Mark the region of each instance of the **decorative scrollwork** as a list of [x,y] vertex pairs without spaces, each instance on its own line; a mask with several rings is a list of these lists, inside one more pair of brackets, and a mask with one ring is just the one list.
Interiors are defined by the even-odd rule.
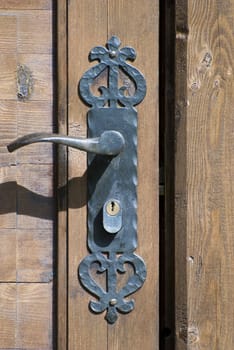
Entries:
[[[87,244],[90,254],[81,261],[78,271],[78,277],[84,288],[97,298],[89,302],[90,311],[98,314],[106,311],[106,321],[112,324],[118,319],[118,313],[128,313],[134,309],[134,300],[128,297],[139,289],[143,284],[146,278],[146,267],[144,261],[134,253],[137,246],[137,133],[138,115],[134,106],[142,101],[146,92],[146,84],[143,75],[135,68],[125,61],[134,61],[136,54],[134,49],[130,47],[120,48],[120,40],[114,35],[108,42],[106,47],[96,46],[90,53],[90,61],[98,60],[99,62],[83,75],[79,84],[80,95],[91,108],[87,114],[88,136],[95,139],[108,130],[120,132],[124,139],[124,146],[120,153],[113,157],[88,153],[88,169],[87,173],[88,183],[88,231]],[[116,225],[116,217],[109,218],[114,226],[114,231],[108,230],[104,220],[107,216],[105,203],[119,203],[120,213],[115,215],[121,215],[120,225]],[[91,86],[94,82],[103,72],[107,79],[107,86],[100,86],[100,95],[96,96],[92,92]],[[103,273],[106,278],[106,289],[100,285],[93,275],[94,270],[99,273]],[[129,78],[131,83],[134,88],[126,91]],[[124,280],[118,277],[120,273],[125,274]],[[122,87],[119,80],[124,82]],[[109,141],[113,143],[113,137]],[[127,264],[129,269],[125,270]]]
[[[134,300],[125,300],[125,298],[139,289],[143,284],[146,278],[146,270],[144,261],[140,257],[133,253],[126,253],[117,258],[115,254],[110,253],[108,258],[104,255],[100,253],[94,253],[84,258],[79,267],[79,277],[82,284],[86,289],[100,299],[96,301],[90,301],[90,309],[96,313],[100,313],[107,309],[106,320],[112,324],[117,320],[118,316],[117,311],[123,313],[127,313],[133,310],[134,306]],[[93,278],[90,274],[92,264],[97,263],[99,264],[98,272],[107,272],[107,291],[104,290]],[[117,278],[118,272],[125,273],[125,264],[131,264],[134,269],[134,274],[130,276],[126,284],[121,290],[117,291]]]
[[[145,96],[146,90],[146,84],[143,75],[135,68],[126,62],[126,60],[134,61],[136,54],[134,49],[130,47],[126,47],[119,49],[121,43],[118,37],[114,36],[107,42],[107,47],[98,46],[92,49],[89,56],[91,61],[97,60],[100,62],[84,74],[80,81],[79,88],[80,95],[86,103],[94,108],[98,108],[107,105],[114,108],[119,105],[127,107],[132,107],[140,103]],[[101,95],[97,96],[93,95],[90,88],[95,78],[96,78],[106,69],[108,69],[108,82],[107,87],[101,85],[99,88]],[[122,70],[133,82],[135,86],[135,93],[131,96],[127,96],[125,92],[127,88],[126,86],[119,87],[119,70]]]

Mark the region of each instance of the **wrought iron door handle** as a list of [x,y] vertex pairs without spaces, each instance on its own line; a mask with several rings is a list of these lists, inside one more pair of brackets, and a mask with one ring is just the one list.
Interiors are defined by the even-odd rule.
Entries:
[[26,135],[17,139],[11,143],[7,147],[9,152],[12,152],[20,148],[33,143],[44,142],[49,142],[66,145],[76,149],[97,154],[108,155],[113,156],[118,154],[122,151],[124,147],[125,141],[121,133],[113,130],[108,130],[110,131],[105,131],[98,137],[84,139],[62,135],[57,134],[43,133],[34,133]]
[[[88,210],[87,215],[87,244],[90,254],[80,262],[78,272],[80,282],[96,299],[90,301],[89,306],[94,313],[101,313],[106,310],[106,320],[110,323],[114,323],[118,317],[118,313],[127,313],[134,309],[134,300],[128,297],[142,287],[146,277],[146,267],[143,259],[134,252],[138,246],[137,229],[137,136],[138,114],[135,107],[144,99],[146,92],[146,83],[142,73],[126,61],[134,61],[136,54],[134,49],[130,47],[120,48],[120,40],[114,36],[107,43],[106,47],[98,46],[93,48],[90,53],[90,61],[98,60],[98,63],[85,72],[79,83],[79,95],[90,108],[87,114],[87,139],[82,139],[54,134],[41,133],[29,134],[18,139],[7,146],[10,152],[34,142],[50,142],[62,144],[88,152],[87,161]],[[95,94],[91,86],[100,75],[107,77],[107,83],[99,88],[99,94]],[[100,273],[106,272],[106,288],[102,287],[91,272],[96,267]],[[128,281],[120,288],[118,281],[118,273],[124,273],[130,264],[132,268],[128,272]]]

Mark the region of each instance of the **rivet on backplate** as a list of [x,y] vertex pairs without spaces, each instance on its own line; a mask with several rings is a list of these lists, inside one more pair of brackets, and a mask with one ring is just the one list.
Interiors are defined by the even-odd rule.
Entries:
[[110,300],[109,303],[110,306],[113,306],[117,304],[117,299],[114,299],[114,298]]

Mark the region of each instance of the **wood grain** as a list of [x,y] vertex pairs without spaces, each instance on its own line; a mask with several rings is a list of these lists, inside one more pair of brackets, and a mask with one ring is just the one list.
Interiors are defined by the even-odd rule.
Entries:
[[[68,194],[70,199],[75,196],[70,192],[75,190],[79,195],[77,202],[79,208],[69,209],[69,311],[68,315],[69,323],[69,350],[94,348],[127,349],[133,346],[136,350],[144,347],[148,349],[158,349],[158,236],[157,232],[158,218],[157,186],[158,182],[157,171],[157,113],[158,104],[155,89],[158,80],[157,75],[158,64],[157,60],[158,50],[157,42],[158,28],[158,2],[151,1],[144,5],[139,1],[118,1],[114,2],[106,1],[70,1],[68,17],[68,60],[69,107],[68,111],[69,133],[78,136],[86,136],[86,118],[87,108],[82,103],[76,94],[78,81],[84,72],[90,67],[87,57],[90,49],[97,45],[105,45],[107,38],[114,34],[120,36],[123,46],[127,45],[135,47],[139,57],[136,61],[136,67],[143,71],[146,77],[148,89],[146,101],[139,108],[139,205],[139,248],[137,252],[145,258],[148,268],[148,278],[146,284],[134,297],[136,304],[135,310],[129,315],[120,315],[119,320],[116,324],[107,327],[102,315],[93,315],[88,309],[88,303],[91,297],[79,284],[77,277],[77,269],[80,261],[88,254],[86,246],[82,242],[86,241],[87,230],[86,221],[86,179],[85,175],[86,167],[86,156],[69,149],[69,179],[78,179],[76,188],[72,187]],[[147,45],[145,45],[145,36],[147,32]],[[142,27],[140,31],[135,31],[138,26]],[[147,337],[143,336],[147,328]],[[147,210],[145,206],[147,201]]]
[[31,11],[24,11],[19,13],[18,20],[18,38],[17,45],[18,53],[47,54],[52,53],[51,37],[52,29],[52,11]]
[[[51,280],[53,276],[52,265],[52,239],[50,230],[44,231],[32,229],[28,230],[0,229],[0,235],[2,243],[0,249],[1,254],[0,277],[0,282],[10,282],[14,281],[21,282],[47,282]],[[32,254],[27,254],[29,250]]]
[[[77,186],[68,189],[68,201],[77,192],[77,208],[69,209],[68,219],[69,231],[69,255],[68,308],[69,330],[68,337],[69,341],[68,346],[69,350],[81,349],[83,350],[107,348],[107,328],[105,322],[102,317],[96,317],[89,311],[88,306],[90,295],[80,286],[77,276],[77,271],[79,263],[88,253],[86,246],[87,228],[87,213],[85,204],[86,202],[86,188],[87,186],[85,173],[86,169],[86,154],[69,149],[69,179],[78,178]],[[98,44],[105,44],[107,36],[107,0],[98,1],[86,0],[77,1],[72,0],[69,2],[68,15],[68,92],[68,130],[69,134],[77,136],[86,136],[86,115],[88,108],[81,101],[77,94],[77,88],[79,80],[83,74],[90,66],[88,59],[88,55],[91,49]]]
[[17,17],[13,15],[10,16],[6,15],[1,15],[0,13],[0,50],[1,54],[11,52],[13,55],[15,52],[15,50],[17,42]]
[[159,128],[160,168],[160,183],[164,184],[164,189],[163,193],[160,197],[159,223],[160,237],[160,300],[159,304],[160,312],[159,316],[160,320],[160,349],[166,350],[170,350],[174,349],[175,308],[175,275],[174,271],[175,267],[174,208],[174,180],[175,136],[175,122],[172,117],[175,112],[175,53],[175,3],[167,0],[160,3],[160,29],[159,52],[159,66],[160,84],[159,93],[160,97]]
[[14,153],[10,154],[7,150],[6,145],[7,144],[17,137],[17,102],[15,101],[6,101],[0,100],[0,116],[1,114],[0,123],[1,136],[0,145],[0,165],[1,167],[10,165],[15,165],[16,163],[16,154]]
[[[35,132],[35,130],[40,130],[40,132],[48,132],[54,130],[54,123],[52,117],[53,108],[51,100],[45,101],[34,101],[33,98],[37,98],[39,94],[33,94],[28,101],[21,102],[17,102],[18,128],[18,137],[31,133]],[[53,147],[51,143],[37,143],[39,144],[30,145],[30,148],[26,147],[20,150],[17,155],[17,159],[21,164],[25,163],[36,164],[51,164],[53,160]]]
[[[184,197],[184,208],[177,203],[176,210],[177,214],[186,225],[182,228],[177,219],[176,237],[177,243],[177,312],[176,349],[232,349],[234,345],[233,328],[234,313],[232,284],[233,276],[233,250],[234,246],[233,233],[234,218],[233,195],[233,178],[234,173],[233,160],[233,129],[234,125],[233,112],[233,75],[234,63],[233,59],[234,47],[232,38],[233,34],[234,4],[230,1],[213,0],[206,2],[202,1],[190,2],[183,8],[178,7],[177,46],[184,53],[178,54],[177,65],[181,70],[181,58],[183,54],[184,69],[177,77],[178,89],[180,85],[179,80],[183,80],[183,100],[181,91],[177,95],[177,103],[179,115],[177,139],[178,151],[184,149],[181,153],[177,153],[176,166],[177,173],[176,180],[176,196]],[[178,175],[182,167],[186,169],[184,180],[184,188],[181,193],[182,181]],[[180,30],[187,27],[188,31]]]
[[[68,341],[67,337],[68,333],[68,312],[67,308],[68,304],[68,240],[68,225],[67,214],[68,206],[67,185],[68,177],[67,152],[67,148],[60,146],[58,150],[57,184],[58,188],[57,198],[58,214],[58,230],[57,257],[57,343],[56,345],[58,350],[62,350],[67,349]],[[58,116],[58,132],[66,135],[68,131],[68,125],[67,112],[68,108],[67,101],[67,90],[68,86],[67,81],[67,73],[68,68],[67,63],[67,23],[67,0],[62,0],[57,3],[57,75],[56,73],[57,81],[57,104],[56,108]],[[65,191],[61,191],[62,187],[67,189]]]
[[17,323],[16,344],[16,348],[42,349],[52,349],[52,283],[38,284],[30,283],[32,284],[17,284]]
[[17,57],[15,53],[9,53],[1,54],[0,52],[0,95],[2,100],[16,100],[16,91],[17,82],[16,84],[17,61]]
[[187,341],[182,338],[186,339],[187,331],[187,319],[186,306],[188,298],[187,293],[187,279],[185,278],[187,271],[186,261],[187,255],[186,247],[187,243],[187,188],[186,184],[187,178],[187,168],[186,164],[187,150],[187,135],[186,131],[187,125],[187,84],[186,80],[187,68],[187,38],[188,34],[187,13],[187,1],[176,1],[176,50],[175,85],[175,172],[175,257],[175,333],[180,335],[179,339],[175,340],[177,349],[186,349]]
[[[30,100],[34,100],[39,101],[37,100],[49,101],[49,104],[51,104],[52,98],[52,93],[53,95],[52,89],[53,85],[52,84],[52,55],[42,54],[33,54],[18,54],[18,60],[17,64],[26,65],[32,73],[33,83],[32,92]],[[14,90],[15,92],[15,85]],[[50,77],[50,79],[47,78]]]
[[[17,227],[23,229],[31,229],[35,228],[40,229],[52,229],[53,225],[54,215],[53,206],[54,200],[53,195],[52,184],[53,166],[48,164],[35,166],[35,164],[25,164],[17,167],[17,209],[18,213],[17,220]],[[27,177],[26,174],[30,174],[30,177]]]
[[[0,1],[0,123],[1,133],[0,156],[0,235],[1,239],[0,260],[0,349],[34,349],[47,350],[52,349],[53,345],[52,307],[53,303],[53,237],[54,215],[52,150],[51,146],[27,148],[11,154],[7,152],[6,145],[17,137],[30,132],[43,131],[49,132],[53,130],[52,105],[52,24],[51,11],[46,10],[51,7],[52,1],[15,1]],[[32,93],[27,100],[18,100],[17,66],[26,65],[32,74],[33,80]],[[44,11],[31,11],[32,7]]]
[[14,229],[1,229],[0,232],[0,238],[1,242],[0,249],[1,262],[0,267],[0,282],[15,281],[16,281],[16,230]]
[[15,171],[15,164],[10,166],[5,166],[0,167],[0,186],[1,192],[0,190],[1,195],[0,208],[0,228],[8,229],[6,228],[12,229],[16,228],[17,223],[16,208],[17,199],[16,195],[17,185]]
[[1,0],[0,5],[0,9],[13,10],[22,10],[37,9],[48,10],[52,8],[52,1],[50,0],[36,0],[38,1],[32,0]]
[[133,295],[135,302],[135,309],[128,315],[122,315],[116,324],[108,327],[108,348],[126,350],[131,348],[152,350],[159,349],[159,335],[158,282],[159,260],[158,233],[158,112],[158,103],[156,90],[158,85],[158,17],[158,1],[146,1],[142,7],[142,1],[108,1],[108,37],[115,35],[119,36],[122,42],[122,46],[133,46],[137,53],[137,60],[132,64],[144,74],[147,85],[147,95],[143,102],[137,106],[138,114],[138,247],[136,251],[146,262],[147,270],[147,279],[142,289]]
[[1,308],[0,316],[0,348],[3,349],[15,349],[15,340],[16,320],[17,298],[16,284],[10,284],[4,283],[0,285],[0,310]]
[[[17,256],[16,265],[16,282],[40,282],[47,283],[53,280],[52,242],[52,234],[51,230],[44,230],[27,229],[23,230],[16,230],[16,258]],[[7,252],[5,250],[5,255]],[[30,251],[30,254],[27,253]]]
[[46,350],[51,349],[52,341],[52,336],[50,332],[51,328],[51,320],[52,308],[51,292],[52,284],[28,284],[0,283],[0,304],[1,308],[0,319],[0,349],[37,349]]

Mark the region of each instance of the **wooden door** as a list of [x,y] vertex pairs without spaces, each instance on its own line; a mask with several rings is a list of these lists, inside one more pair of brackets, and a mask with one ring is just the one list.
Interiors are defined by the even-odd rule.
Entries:
[[[87,234],[87,184],[86,173],[87,163],[86,154],[70,149],[67,155],[68,167],[60,168],[60,175],[59,180],[62,187],[68,177],[68,190],[66,198],[61,198],[61,208],[66,201],[68,209],[66,213],[61,211],[59,219],[59,260],[58,341],[59,350],[92,349],[158,349],[158,270],[159,266],[158,243],[158,23],[158,1],[150,0],[143,3],[139,0],[124,1],[120,0],[113,1],[105,0],[96,1],[90,0],[71,0],[69,1],[60,1],[58,7],[58,49],[59,55],[58,66],[59,70],[58,82],[60,130],[74,136],[85,137],[87,132],[87,117],[88,107],[84,105],[77,93],[78,82],[82,76],[91,66],[87,56],[94,46],[105,46],[106,42],[113,35],[118,36],[122,43],[122,47],[131,46],[135,48],[137,55],[134,65],[144,74],[147,86],[147,94],[143,102],[137,107],[139,120],[138,133],[138,243],[137,253],[144,258],[147,266],[147,279],[142,289],[134,294],[136,305],[134,310],[126,315],[119,315],[118,321],[112,325],[107,324],[104,318],[105,314],[95,315],[88,308],[89,301],[93,298],[80,284],[77,277],[77,271],[80,261],[89,253],[86,246]],[[65,160],[66,155],[62,151],[59,156]],[[66,238],[66,222],[68,226]]]
[[176,99],[176,115],[175,134],[176,142],[175,165],[175,246],[176,291],[175,296],[176,349],[234,349],[233,326],[234,318],[233,295],[233,243],[234,212],[233,199],[233,151],[234,147],[233,130],[234,125],[233,112],[233,74],[234,64],[233,55],[234,47],[233,34],[234,6],[233,1],[226,0],[196,1],[180,1],[176,2]]
[[[90,349],[154,349],[158,349],[158,271],[159,265],[158,242],[158,13],[158,0],[147,1],[142,7],[142,1],[76,0],[68,1],[62,0],[16,1],[0,1],[0,111],[1,141],[0,174],[1,178],[0,193],[0,262],[0,349],[33,349],[42,350],[57,349],[61,350]],[[145,260],[147,268],[147,279],[142,289],[135,293],[136,308],[128,315],[120,315],[115,325],[108,325],[103,315],[93,315],[87,306],[92,297],[79,283],[77,272],[80,261],[89,253],[86,246],[87,234],[87,181],[86,177],[87,163],[86,155],[76,150],[59,147],[58,157],[50,144],[35,144],[11,154],[7,152],[6,145],[19,136],[38,131],[67,133],[72,136],[85,137],[87,132],[86,116],[88,109],[82,102],[77,93],[78,80],[90,67],[88,53],[95,46],[104,45],[112,35],[119,36],[123,46],[131,46],[136,49],[137,58],[134,64],[145,76],[147,87],[147,96],[138,107],[138,247],[136,253]],[[55,189],[52,184],[58,181],[58,206],[55,205]]]
[[[234,342],[232,328],[234,318],[233,305],[233,162],[233,30],[234,8],[231,0],[190,1],[186,0],[160,1],[160,36],[158,35],[159,21],[159,0],[97,0],[34,0],[3,0],[0,4],[0,195],[0,349],[37,350],[133,349],[159,350],[203,349],[232,350]],[[133,46],[137,52],[137,58],[133,64],[144,74],[147,86],[146,98],[138,107],[138,247],[136,252],[145,260],[148,272],[146,281],[142,288],[134,294],[135,309],[127,315],[120,314],[116,324],[107,324],[103,314],[95,315],[87,307],[92,297],[80,284],[77,274],[79,263],[89,252],[87,248],[87,155],[76,150],[59,147],[57,154],[50,144],[32,145],[13,154],[7,152],[6,145],[18,136],[37,131],[58,132],[79,137],[87,137],[87,109],[76,91],[81,76],[94,64],[88,61],[88,52],[96,45],[104,46],[112,35],[119,36],[123,46]],[[159,295],[159,248],[158,167],[158,95],[160,99],[160,123],[161,165],[165,164],[165,198],[162,197],[160,251],[160,300]],[[159,343],[159,318],[163,337]],[[96,87],[107,77],[103,76],[96,83]],[[160,90],[157,84],[160,65]],[[58,202],[55,206],[56,191]]]
[[55,209],[53,193],[53,155],[51,145],[35,146],[11,154],[6,150],[6,145],[17,137],[31,132],[40,131],[53,132],[52,54],[52,1],[48,0],[30,1],[0,1],[0,132],[1,136],[0,157],[0,285],[0,349],[52,349],[53,337],[53,301],[54,276],[53,265],[53,234],[55,222]]

